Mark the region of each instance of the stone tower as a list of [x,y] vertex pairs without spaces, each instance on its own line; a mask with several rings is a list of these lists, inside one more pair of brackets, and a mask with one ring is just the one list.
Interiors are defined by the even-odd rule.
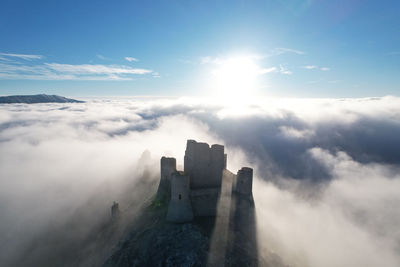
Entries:
[[171,197],[168,208],[167,217],[167,221],[171,222],[180,223],[189,222],[193,220],[193,213],[191,204],[189,196],[190,190],[190,177],[182,172],[175,171],[177,172],[172,173],[171,178]]
[[215,187],[220,187],[222,180],[222,174],[225,164],[224,150],[224,146],[215,144],[210,147],[207,143],[196,142],[195,140],[188,140],[187,143],[184,160],[184,172],[190,176],[190,188],[195,189]]
[[227,169],[227,154],[224,153],[224,146],[217,144],[210,146],[206,143],[188,139],[184,159],[184,171],[176,171],[176,158],[161,157],[161,176],[160,183],[157,194],[157,200],[163,203],[169,201],[167,215],[167,221],[177,223],[183,223],[192,221],[194,217],[200,217],[217,216],[217,209],[221,211],[221,207],[230,207],[227,203],[233,199],[238,207],[243,207],[244,211],[250,207],[247,203],[253,203],[252,189],[253,169],[246,167],[241,168],[236,175],[235,175]]
[[241,193],[239,194],[244,194],[248,195],[252,194],[252,187],[253,173],[253,169],[248,167],[243,167],[238,171],[236,179],[236,192]]
[[161,168],[161,172],[160,183],[158,189],[156,198],[159,200],[165,199],[169,197],[170,192],[171,174],[175,172],[176,170],[176,159],[174,158],[162,157],[160,162]]

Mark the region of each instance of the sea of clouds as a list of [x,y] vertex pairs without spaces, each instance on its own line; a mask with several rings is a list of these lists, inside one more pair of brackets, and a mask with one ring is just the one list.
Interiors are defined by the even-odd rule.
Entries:
[[[224,144],[228,155],[228,168],[235,173],[242,166],[253,166],[255,178],[253,187],[257,220],[259,255],[265,250],[272,251],[281,257],[282,261],[291,266],[400,266],[400,114],[400,98],[387,96],[380,98],[342,99],[266,99],[245,105],[223,104],[207,99],[177,98],[87,99],[87,103],[55,104],[12,104],[0,106],[0,261],[0,265],[43,265],[51,259],[55,262],[63,257],[73,257],[72,249],[84,243],[94,226],[108,218],[112,201],[118,201],[122,210],[133,209],[151,197],[151,192],[156,188],[159,177],[159,158],[164,155],[176,157],[181,169],[187,139]],[[150,191],[136,189],[143,187],[143,183],[149,185]]]

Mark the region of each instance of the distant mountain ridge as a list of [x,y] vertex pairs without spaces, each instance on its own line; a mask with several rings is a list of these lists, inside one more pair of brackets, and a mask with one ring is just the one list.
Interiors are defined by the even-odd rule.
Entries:
[[62,96],[54,95],[39,94],[35,95],[20,95],[4,96],[0,96],[0,104],[24,103],[28,104],[43,103],[84,103],[84,101],[81,101],[64,97]]

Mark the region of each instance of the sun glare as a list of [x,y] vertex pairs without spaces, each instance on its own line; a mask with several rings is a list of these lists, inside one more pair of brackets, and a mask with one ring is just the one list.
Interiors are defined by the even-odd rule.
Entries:
[[231,57],[217,62],[217,68],[212,73],[214,77],[214,81],[215,95],[220,98],[223,98],[228,101],[234,101],[234,102],[252,97],[255,92],[257,77],[260,73],[260,69],[253,58],[250,56],[239,56],[235,57]]

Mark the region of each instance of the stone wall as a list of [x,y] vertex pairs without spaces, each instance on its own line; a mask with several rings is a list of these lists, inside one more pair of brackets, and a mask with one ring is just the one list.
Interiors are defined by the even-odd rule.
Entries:
[[170,188],[171,174],[175,172],[176,170],[176,160],[177,159],[173,158],[162,157],[160,161],[161,172],[160,181],[156,197],[160,200],[163,199],[168,198],[170,193]]
[[194,190],[191,190],[190,195],[191,202],[194,215],[195,216],[216,216],[217,212],[217,207],[218,201],[220,197],[220,192],[221,188],[217,187],[213,188],[206,188]]
[[190,185],[191,189],[196,189],[212,187],[220,187],[222,179],[222,172],[224,168],[224,147],[221,145],[214,145],[210,148],[207,143],[203,143],[197,142],[193,140],[188,140],[184,159],[184,172],[190,176]]
[[253,173],[253,169],[247,167],[243,167],[237,172],[235,191],[241,194],[252,194],[252,187]]
[[[229,209],[229,205],[232,192],[240,193],[240,198],[252,196],[252,189],[253,169],[246,167],[241,168],[236,175],[226,169],[227,161],[227,156],[224,152],[224,146],[215,144],[210,147],[207,143],[196,142],[195,140],[188,140],[185,153],[184,162],[184,172],[176,171],[176,162],[175,158],[161,157],[161,174],[160,185],[156,196],[170,197],[167,215],[167,221],[179,223],[192,221],[194,216],[216,216],[218,206],[223,209]],[[224,199],[225,204],[219,202]]]
[[182,172],[176,172],[172,173],[171,178],[171,197],[168,208],[167,217],[167,221],[171,222],[180,223],[189,222],[193,220],[193,213],[191,204],[189,196],[190,190],[189,185],[190,181],[190,177]]

